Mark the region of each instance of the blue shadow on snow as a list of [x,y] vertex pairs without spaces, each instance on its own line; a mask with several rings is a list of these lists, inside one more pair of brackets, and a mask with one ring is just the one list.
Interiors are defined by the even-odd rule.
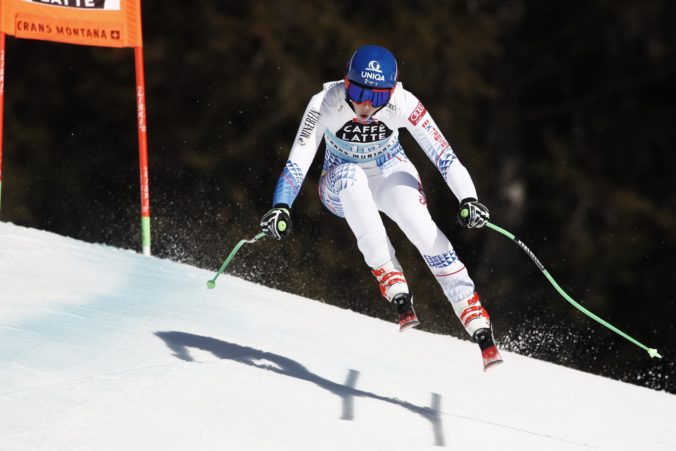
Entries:
[[354,388],[360,373],[350,368],[345,384],[341,384],[331,381],[311,372],[299,362],[280,355],[208,337],[175,331],[155,333],[174,353],[177,358],[186,361],[195,361],[189,354],[188,348],[194,348],[206,351],[221,359],[229,359],[250,366],[266,370],[312,383],[342,398],[343,408],[341,419],[348,420],[354,420],[353,402],[354,397],[369,398],[399,406],[420,415],[432,423],[434,437],[434,446],[445,446],[440,414],[441,398],[440,394],[432,393],[431,407],[423,407],[395,398],[387,397]]

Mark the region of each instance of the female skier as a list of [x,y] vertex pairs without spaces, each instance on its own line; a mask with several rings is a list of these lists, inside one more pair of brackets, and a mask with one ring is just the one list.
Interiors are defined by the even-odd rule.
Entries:
[[420,324],[413,308],[413,298],[384,226],[380,212],[391,218],[402,230],[419,251],[438,282],[468,334],[480,345],[485,369],[502,361],[493,339],[489,315],[481,304],[473,282],[449,241],[430,216],[417,170],[408,159],[398,138],[400,128],[406,128],[437,168],[460,203],[458,222],[466,228],[481,228],[490,217],[487,208],[479,202],[474,184],[466,168],[462,165],[423,104],[399,82],[396,58],[388,49],[374,45],[365,45],[356,50],[349,61],[344,80],[326,83],[322,91],[312,97],[306,109],[285,167],[277,183],[273,198],[273,208],[262,217],[261,226],[268,236],[279,240],[291,232],[291,208],[322,140],[326,147],[318,194],[326,208],[334,214],[347,220],[366,262],[379,284],[382,296],[395,306],[399,314],[400,332]]

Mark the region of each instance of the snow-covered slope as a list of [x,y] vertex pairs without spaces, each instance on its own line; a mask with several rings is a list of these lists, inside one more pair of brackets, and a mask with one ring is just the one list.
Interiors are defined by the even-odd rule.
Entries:
[[676,450],[676,439],[671,431],[676,417],[676,396],[583,373],[506,352],[504,364],[484,374],[477,346],[469,342],[414,330],[400,334],[396,325],[224,275],[213,290],[205,289],[211,272],[100,245],[88,244],[44,232],[0,222],[0,450],[419,450],[444,448],[462,450]]

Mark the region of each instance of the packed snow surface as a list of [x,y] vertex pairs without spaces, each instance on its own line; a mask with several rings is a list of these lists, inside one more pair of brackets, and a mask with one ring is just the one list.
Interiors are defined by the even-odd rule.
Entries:
[[459,450],[675,450],[673,429],[676,418],[676,396],[588,374],[503,351],[505,363],[484,373],[477,344],[415,330],[399,333],[396,325],[225,275],[219,278],[215,290],[206,290],[209,271],[124,250],[82,242],[41,231],[0,222],[0,450],[420,450],[445,448]]

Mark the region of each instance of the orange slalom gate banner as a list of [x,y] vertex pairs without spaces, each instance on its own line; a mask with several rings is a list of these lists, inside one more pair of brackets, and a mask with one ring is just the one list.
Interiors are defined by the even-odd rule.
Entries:
[[33,39],[92,46],[117,47],[142,47],[141,7],[140,0],[0,0],[0,31],[18,38]]
[[49,41],[90,46],[117,47],[133,47],[135,52],[137,112],[141,193],[141,232],[143,254],[149,255],[151,250],[150,221],[150,208],[147,143],[145,92],[141,14],[141,0],[0,0],[0,195],[2,187],[2,149],[4,101],[5,35],[10,35],[18,38]]

